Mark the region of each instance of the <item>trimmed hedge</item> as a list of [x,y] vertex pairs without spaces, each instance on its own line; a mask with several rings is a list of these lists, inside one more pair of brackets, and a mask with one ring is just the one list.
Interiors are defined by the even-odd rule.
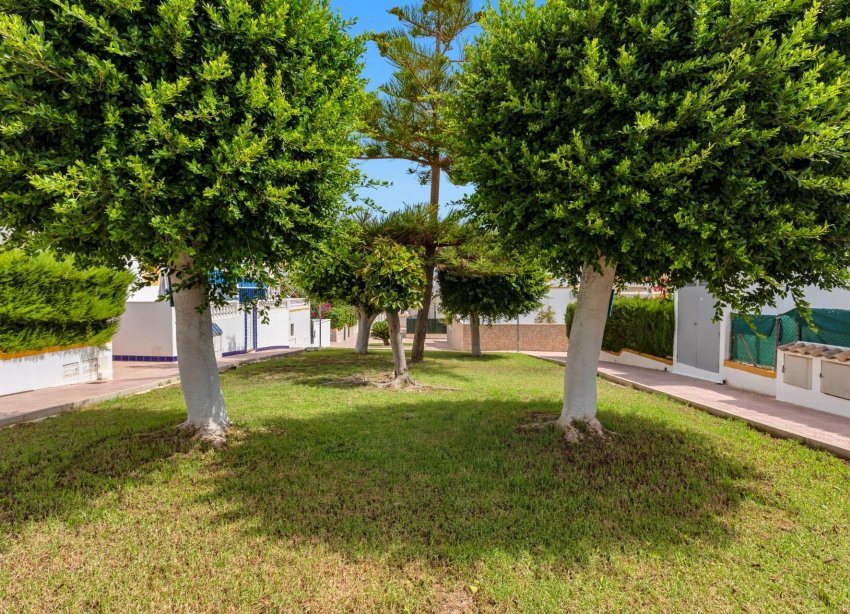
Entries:
[[[673,353],[673,343],[675,328],[674,303],[671,299],[627,297],[615,297],[611,318],[607,321],[603,340],[602,349],[611,352],[619,352],[625,348],[659,357],[670,357]],[[568,337],[570,332],[575,310],[576,303],[570,303],[567,308],[565,319]]]
[[83,269],[76,267],[72,259],[58,260],[48,254],[28,255],[18,251],[0,252],[0,353],[11,353],[82,344],[98,345],[109,341],[117,328],[118,317],[123,313],[128,287],[134,278],[129,272],[117,272],[104,267],[98,267]]

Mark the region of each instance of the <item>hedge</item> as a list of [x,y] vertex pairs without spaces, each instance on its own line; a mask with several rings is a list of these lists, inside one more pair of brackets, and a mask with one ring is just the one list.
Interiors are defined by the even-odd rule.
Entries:
[[[611,316],[607,321],[603,340],[602,349],[611,352],[619,352],[625,348],[659,357],[670,357],[673,353],[673,343],[675,328],[674,303],[671,299],[627,297],[615,297]],[[568,305],[565,318],[568,337],[575,311],[575,302]]]
[[109,341],[117,328],[118,318],[123,312],[128,286],[134,278],[129,272],[117,272],[104,267],[78,268],[72,259],[58,260],[48,254],[29,255],[14,250],[0,253],[0,353],[10,353],[76,345],[98,345]]

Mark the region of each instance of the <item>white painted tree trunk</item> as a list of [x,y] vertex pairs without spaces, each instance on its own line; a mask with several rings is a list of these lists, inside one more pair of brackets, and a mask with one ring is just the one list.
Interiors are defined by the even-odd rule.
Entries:
[[603,431],[596,417],[597,409],[597,368],[616,269],[600,261],[601,274],[597,272],[591,264],[585,266],[582,271],[575,313],[571,328],[565,374],[563,410],[557,422],[566,432],[568,439],[579,439],[583,433],[575,428],[575,422],[583,422],[592,431],[602,435]]
[[211,312],[204,289],[200,285],[174,292],[174,300],[176,316],[176,338],[179,374],[188,415],[187,419],[180,428],[216,445],[224,444],[229,423],[222,392],[213,342]]
[[472,313],[470,316],[470,326],[471,348],[471,355],[474,357],[481,357],[480,336],[480,319],[478,313]]
[[409,385],[413,383],[409,376],[403,341],[401,333],[400,320],[397,311],[387,310],[386,314],[390,335],[390,343],[392,350],[394,370],[394,377],[390,385],[399,386]]
[[358,325],[358,329],[355,350],[355,354],[366,354],[368,351],[371,327],[378,314],[370,314],[365,308],[357,307],[355,311]]

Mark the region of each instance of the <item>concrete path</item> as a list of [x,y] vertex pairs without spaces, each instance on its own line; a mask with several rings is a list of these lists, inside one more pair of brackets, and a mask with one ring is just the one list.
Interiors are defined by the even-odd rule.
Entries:
[[[113,365],[113,380],[47,388],[0,397],[0,427],[16,423],[36,420],[66,412],[91,404],[116,398],[140,393],[179,382],[177,363],[131,362],[115,361]],[[225,357],[218,360],[219,370],[223,371],[240,365],[303,352],[300,348],[261,351]]]
[[[826,450],[842,458],[850,459],[850,419],[829,413],[815,410],[776,400],[771,397],[672,373],[618,364],[600,362],[598,370],[599,376],[614,382],[650,392],[659,393],[722,417],[737,418],[743,420],[755,428],[780,437],[798,440],[812,447]],[[534,352],[525,352],[530,355],[564,365],[566,360],[566,353]]]
[[[425,346],[426,354],[429,350],[442,351],[453,351],[453,348],[447,343],[447,334],[430,334],[426,336]],[[348,339],[332,342],[330,347],[337,348],[355,348],[356,344],[356,337],[349,337]],[[380,340],[370,339],[369,350],[390,350],[390,346],[385,346]],[[413,342],[413,334],[407,334],[402,340],[408,350]]]

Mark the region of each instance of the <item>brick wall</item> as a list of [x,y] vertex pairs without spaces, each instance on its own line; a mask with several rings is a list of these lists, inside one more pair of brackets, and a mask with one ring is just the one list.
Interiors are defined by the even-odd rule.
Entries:
[[[481,324],[480,330],[481,351],[527,351],[566,351],[568,343],[565,326],[561,324],[514,324],[495,324],[491,326]],[[449,327],[447,341],[453,349],[467,352],[471,350],[470,325],[454,322]]]

